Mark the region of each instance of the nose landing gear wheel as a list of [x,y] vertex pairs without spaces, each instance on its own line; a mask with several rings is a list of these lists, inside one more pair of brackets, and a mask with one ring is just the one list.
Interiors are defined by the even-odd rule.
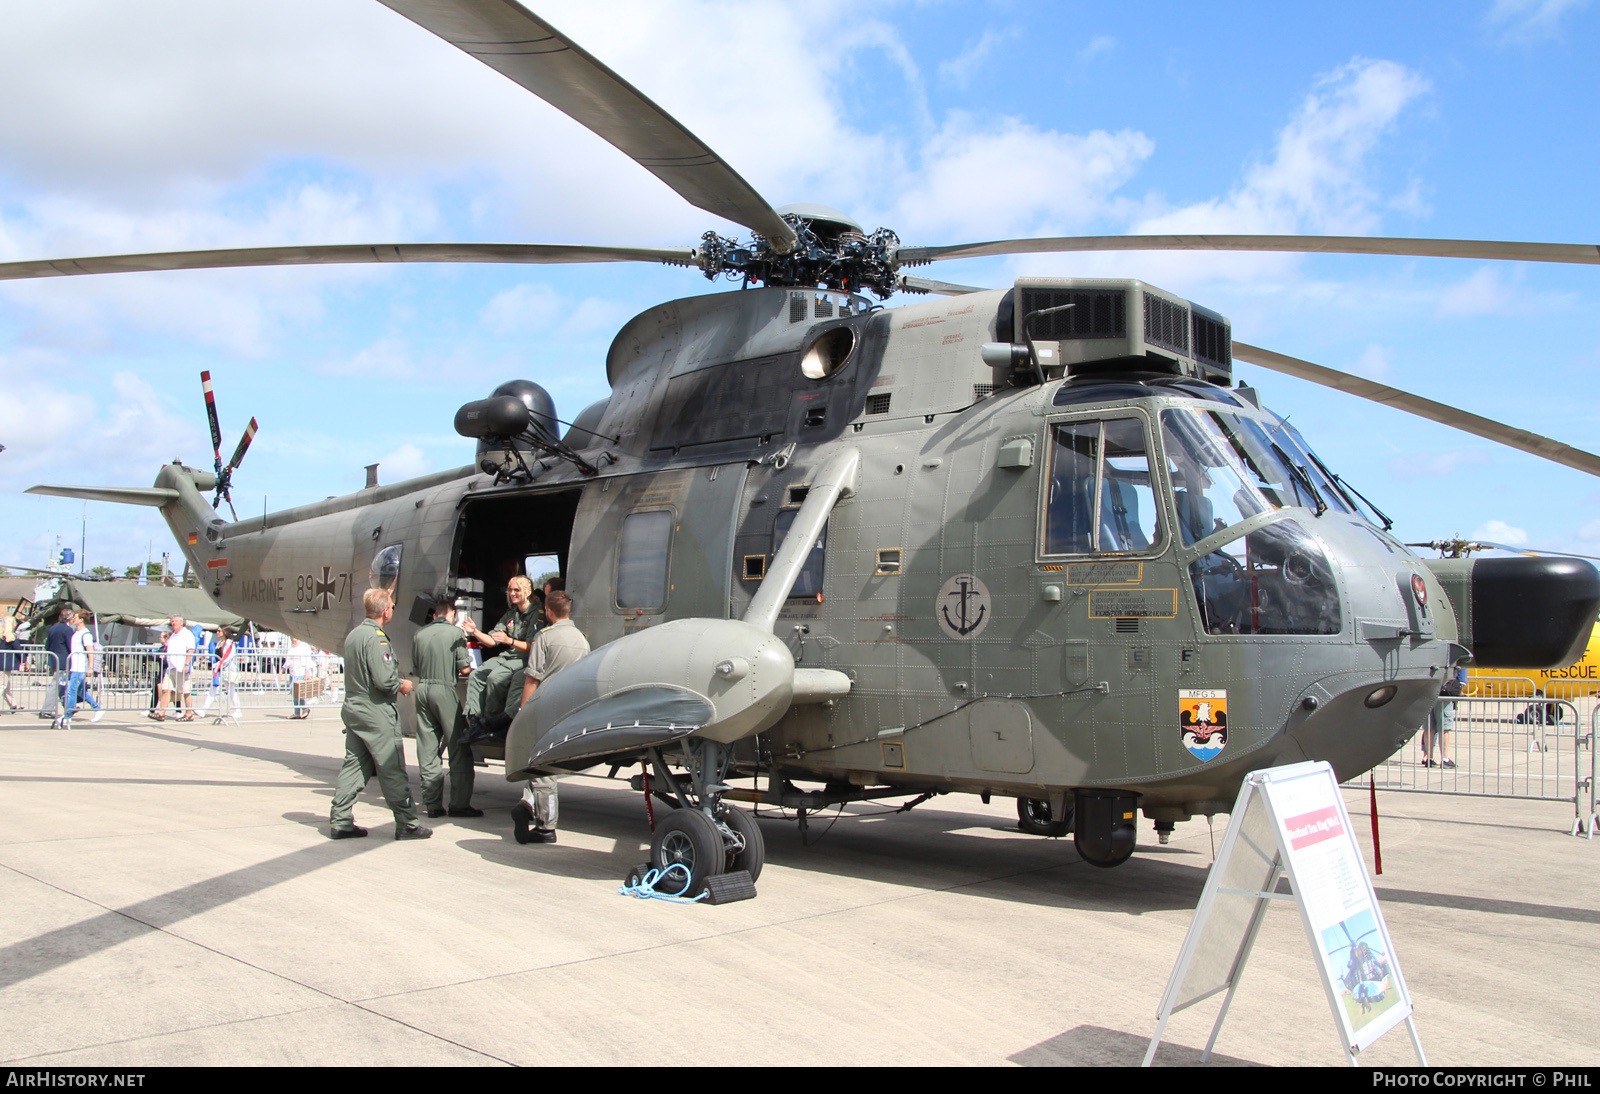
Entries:
[[1050,803],[1046,800],[1023,798],[1018,797],[1017,802],[1019,829],[1026,833],[1050,837],[1060,837],[1071,833],[1073,824],[1073,809],[1069,803],[1064,818],[1054,818]]
[[[659,822],[652,842],[651,857],[653,867],[665,871],[669,866],[682,865],[689,873],[689,884],[681,895],[693,897],[704,889],[707,877],[724,872],[727,858],[721,834],[714,823],[697,809],[681,808],[673,811]],[[672,892],[681,883],[682,871],[674,871],[671,875],[662,878],[660,884],[665,891]]]
[[758,879],[764,865],[764,839],[753,815],[732,806],[725,806],[720,816],[725,824],[744,840],[744,850],[728,856],[727,872],[742,870],[748,871],[752,882]]

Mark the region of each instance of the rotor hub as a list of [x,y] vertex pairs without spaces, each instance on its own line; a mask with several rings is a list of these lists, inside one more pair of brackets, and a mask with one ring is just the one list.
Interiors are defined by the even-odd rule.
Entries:
[[819,206],[790,206],[782,216],[799,238],[790,252],[779,254],[762,235],[756,234],[748,245],[707,231],[695,253],[696,261],[709,280],[722,275],[754,286],[819,288],[848,292],[870,291],[885,299],[897,291],[899,238],[892,230],[881,228],[867,235],[858,224],[835,212]]

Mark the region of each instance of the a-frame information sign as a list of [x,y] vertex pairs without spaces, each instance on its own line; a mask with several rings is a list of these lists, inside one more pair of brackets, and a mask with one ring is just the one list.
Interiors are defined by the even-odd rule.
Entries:
[[[1331,766],[1324,762],[1310,762],[1252,772],[1244,781],[1227,830],[1160,1005],[1158,1025],[1143,1062],[1150,1065],[1172,1014],[1225,991],[1226,995],[1201,1060],[1208,1060],[1268,907],[1275,901],[1292,901],[1297,905],[1348,1062],[1400,1022],[1406,1022],[1420,1066],[1427,1065],[1412,1016],[1412,1003]],[[1276,891],[1279,877],[1287,878],[1288,892]]]

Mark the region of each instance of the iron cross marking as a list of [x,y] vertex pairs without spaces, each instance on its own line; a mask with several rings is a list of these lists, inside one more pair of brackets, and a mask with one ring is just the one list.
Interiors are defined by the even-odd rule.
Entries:
[[982,622],[986,613],[986,605],[978,603],[975,617],[968,621],[969,601],[978,599],[980,594],[965,580],[959,582],[957,589],[948,594],[950,597],[959,598],[957,608],[958,619],[951,619],[949,604],[941,607],[946,622],[958,635],[965,636],[977,628]]
[[320,610],[325,610],[329,609],[332,598],[336,595],[337,583],[332,580],[331,566],[323,566],[321,580],[316,581],[313,596],[313,600],[321,598]]

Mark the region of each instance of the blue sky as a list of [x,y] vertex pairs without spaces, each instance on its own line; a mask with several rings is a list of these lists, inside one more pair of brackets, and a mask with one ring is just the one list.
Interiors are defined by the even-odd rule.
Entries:
[[[1009,3],[657,3],[538,3],[535,8],[683,120],[773,202],[820,201],[920,245],[1043,234],[1205,231],[1372,234],[1600,242],[1600,78],[1593,63],[1600,5],[1574,0],[1339,5]],[[617,152],[494,73],[371,0],[236,0],[230,3],[0,2],[0,91],[14,107],[0,116],[0,260],[255,244],[472,240],[692,245],[706,229],[734,230],[686,204]],[[379,460],[383,482],[466,463],[472,447],[450,431],[455,407],[516,376],[544,383],[565,418],[606,393],[603,356],[617,327],[653,302],[717,289],[692,272],[651,267],[382,267],[169,273],[0,283],[0,562],[41,565],[58,535],[77,545],[83,504],[20,494],[36,481],[148,485],[161,461],[211,462],[197,372],[213,370],[228,453],[252,413],[262,428],[236,484],[241,513],[293,505],[361,487],[364,465]],[[1020,274],[1140,277],[1230,315],[1238,339],[1374,378],[1596,451],[1600,421],[1589,387],[1600,370],[1596,268],[1367,257],[1121,254],[957,261],[919,270],[946,280],[1001,286]],[[1241,365],[1239,371],[1412,540],[1462,533],[1600,554],[1600,481],[1375,405]],[[151,512],[89,504],[87,562],[122,567],[171,547]]]

